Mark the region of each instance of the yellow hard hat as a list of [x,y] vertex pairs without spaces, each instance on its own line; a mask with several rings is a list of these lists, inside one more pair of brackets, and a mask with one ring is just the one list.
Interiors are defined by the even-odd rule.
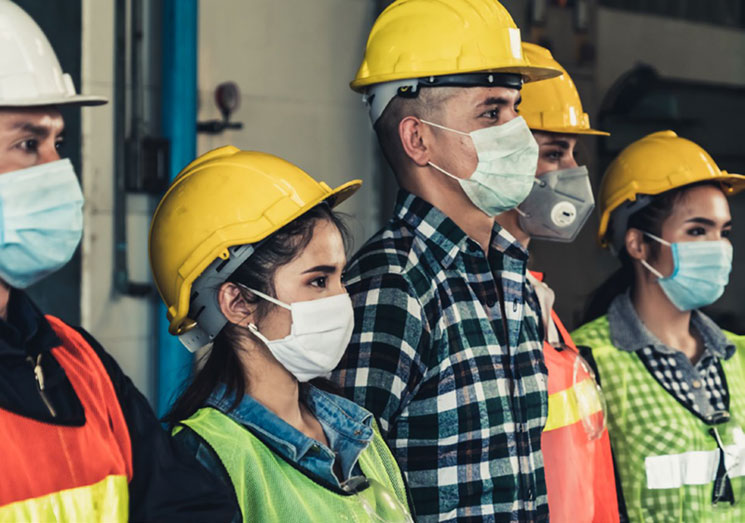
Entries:
[[[636,202],[640,195],[657,195],[676,188],[703,181],[719,182],[725,194],[731,196],[745,188],[745,176],[721,171],[709,154],[701,147],[690,140],[679,137],[671,129],[653,133],[629,145],[615,158],[606,171],[602,180],[598,198],[600,217],[598,239],[603,247],[612,246],[616,251],[620,250],[619,240],[611,241],[607,236],[610,215],[626,202]],[[616,224],[614,215],[614,227],[625,232],[627,222]]]
[[193,283],[212,264],[230,263],[234,247],[258,242],[324,201],[335,207],[354,193],[361,185],[361,180],[354,180],[333,189],[323,182],[318,182],[298,167],[273,155],[226,146],[206,153],[186,166],[172,183],[156,209],[151,224],[149,239],[150,262],[155,284],[166,306],[170,333],[180,335],[197,325],[194,319],[188,317]]
[[363,92],[367,86],[399,80],[443,76],[476,72],[509,73],[520,75],[526,82],[557,76],[561,73],[554,68],[531,65],[522,55],[520,32],[507,10],[497,0],[396,0],[379,15],[372,28],[368,39],[364,58],[355,78],[350,84],[353,90]]
[[535,44],[523,42],[522,47],[525,58],[533,65],[554,68],[562,71],[563,75],[542,82],[526,84],[522,90],[522,102],[520,106],[520,115],[523,116],[531,130],[570,134],[596,135],[609,136],[607,132],[591,129],[589,115],[583,111],[581,101],[574,82],[566,71],[554,58],[549,50]]

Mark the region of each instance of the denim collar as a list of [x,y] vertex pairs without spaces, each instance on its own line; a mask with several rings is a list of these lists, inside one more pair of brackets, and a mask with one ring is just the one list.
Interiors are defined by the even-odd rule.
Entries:
[[[450,267],[460,253],[465,253],[469,250],[476,251],[481,250],[480,246],[472,239],[452,220],[441,211],[420,197],[401,189],[398,193],[395,209],[394,216],[405,223],[413,230],[414,234],[420,238],[429,246],[430,250],[441,265],[446,269]],[[489,247],[490,252],[495,252],[508,255],[518,259],[527,260],[528,252],[507,230],[503,228],[495,221]]]
[[[634,352],[649,346],[661,353],[670,354],[677,352],[674,348],[668,347],[649,331],[638,316],[630,297],[630,293],[628,290],[615,298],[609,307],[608,316],[611,339],[615,347],[630,352]],[[705,353],[710,353],[720,358],[728,359],[735,353],[735,347],[724,334],[720,328],[705,314],[697,310],[692,310],[691,325],[701,337],[704,344]]]
[[231,410],[235,395],[228,394],[225,385],[219,384],[206,403],[222,412],[238,423],[247,427],[266,444],[283,457],[295,463],[299,463],[312,451],[319,451],[329,465],[329,474],[334,461],[338,458],[344,479],[349,477],[362,451],[367,447],[373,436],[372,421],[372,414],[354,403],[342,397],[327,393],[309,384],[304,398],[306,405],[322,425],[329,444],[328,448],[294,428],[246,393],[239,404]]

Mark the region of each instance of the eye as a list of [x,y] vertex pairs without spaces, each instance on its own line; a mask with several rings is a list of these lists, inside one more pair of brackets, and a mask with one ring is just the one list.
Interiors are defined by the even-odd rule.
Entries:
[[310,284],[313,286],[320,288],[326,288],[328,279],[327,276],[322,276],[311,280]]
[[731,236],[731,229],[726,229],[721,232],[721,237],[724,238],[730,238]]
[[702,227],[695,227],[693,228],[688,230],[687,233],[690,237],[691,236],[697,237],[706,235],[706,229]]
[[495,108],[482,113],[481,117],[485,117],[490,119],[493,120],[498,120],[500,112],[499,108]]
[[550,150],[544,153],[543,154],[543,158],[549,161],[558,163],[562,158],[563,157],[563,153],[561,151],[557,150]]
[[61,138],[55,142],[55,149],[58,151],[62,150],[64,148],[66,141],[65,143],[65,139]]
[[34,153],[38,151],[39,145],[39,141],[36,139],[28,139],[21,142],[16,146],[25,152],[30,153]]

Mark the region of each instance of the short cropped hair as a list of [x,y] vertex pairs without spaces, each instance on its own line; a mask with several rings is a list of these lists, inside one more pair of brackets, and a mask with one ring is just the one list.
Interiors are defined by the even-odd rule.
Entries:
[[395,96],[387,106],[374,126],[377,137],[384,156],[398,178],[400,175],[399,171],[405,157],[405,153],[398,132],[399,123],[408,116],[412,116],[437,122],[443,103],[463,88],[457,87],[423,87],[416,98],[409,98],[401,96]]

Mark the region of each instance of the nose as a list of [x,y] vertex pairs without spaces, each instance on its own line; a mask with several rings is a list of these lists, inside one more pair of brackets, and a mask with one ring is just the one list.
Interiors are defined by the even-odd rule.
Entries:
[[576,160],[573,156],[569,155],[562,163],[562,168],[566,169],[570,168],[574,168],[578,167]]
[[43,164],[60,160],[60,156],[55,143],[50,140],[51,143],[46,142],[40,146],[39,153],[37,161],[37,165]]
[[500,115],[502,118],[502,123],[506,123],[518,117],[519,115],[518,110],[513,107],[509,107],[500,111]]

